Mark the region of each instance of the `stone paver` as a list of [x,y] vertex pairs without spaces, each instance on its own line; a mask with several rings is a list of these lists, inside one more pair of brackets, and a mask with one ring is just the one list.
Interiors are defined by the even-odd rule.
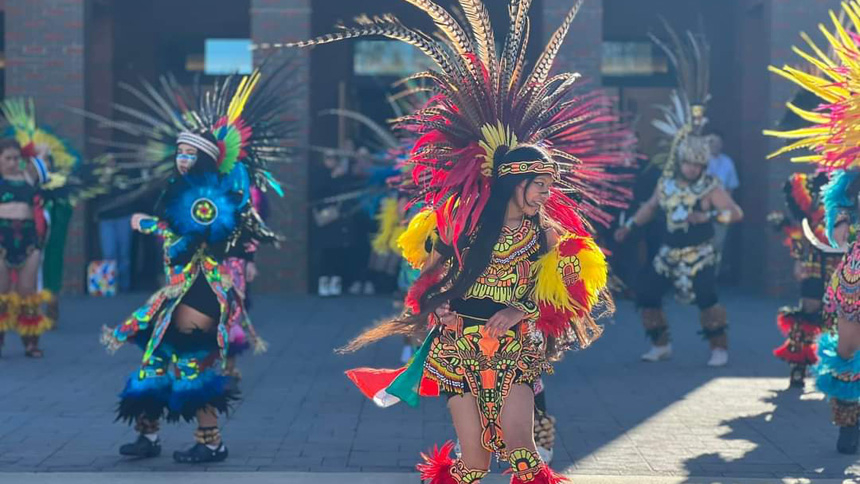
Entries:
[[[716,370],[705,367],[706,345],[697,337],[698,317],[692,308],[669,305],[669,315],[674,334],[675,358],[667,363],[643,364],[637,358],[647,345],[630,303],[620,302],[618,315],[592,349],[568,355],[557,367],[557,375],[547,378],[549,408],[559,421],[555,466],[579,477],[578,482],[712,482],[740,482],[740,477],[776,482],[775,478],[837,479],[858,477],[856,458],[837,455],[833,449],[836,430],[828,424],[828,410],[819,393],[786,392],[787,367],[769,355],[780,338],[772,319],[780,302],[735,294],[726,297],[731,323],[731,366]],[[382,410],[365,400],[341,373],[353,366],[396,366],[401,342],[395,338],[352,355],[338,356],[331,350],[392,309],[389,301],[381,298],[360,299],[256,298],[253,318],[270,345],[269,353],[242,359],[244,398],[223,430],[232,455],[226,463],[194,470],[223,473],[265,471],[273,476],[296,472],[387,473],[389,480],[372,482],[414,482],[409,473],[420,451],[454,436],[442,400],[427,400],[418,410],[402,406]],[[172,463],[169,453],[190,443],[190,425],[164,426],[165,456],[155,460],[127,461],[116,455],[118,445],[133,438],[132,429],[112,422],[116,394],[141,354],[130,346],[109,357],[97,342],[99,327],[119,321],[144,295],[110,299],[67,298],[59,330],[44,337],[45,360],[25,360],[19,343],[10,337],[0,361],[0,471],[16,482],[73,482],[26,480],[27,472],[98,472],[129,477],[111,482],[134,482],[135,472],[188,472],[190,468]]]

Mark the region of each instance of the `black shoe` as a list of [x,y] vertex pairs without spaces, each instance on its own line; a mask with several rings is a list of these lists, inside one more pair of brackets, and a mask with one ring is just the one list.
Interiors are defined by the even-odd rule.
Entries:
[[846,427],[839,427],[839,434],[837,444],[837,450],[839,453],[852,455],[857,454],[858,448],[858,440],[860,440],[860,428],[856,425],[852,426]]
[[199,463],[222,462],[228,457],[228,451],[226,447],[222,442],[216,450],[213,450],[204,444],[198,443],[191,448],[185,451],[175,451],[173,456],[176,463]]
[[790,382],[789,389],[805,389],[805,377],[806,372],[805,367],[797,367],[792,369],[790,376]]
[[121,455],[140,458],[150,458],[159,456],[161,453],[161,444],[158,438],[154,443],[148,438],[143,435],[139,435],[137,440],[133,443],[122,445],[119,451]]

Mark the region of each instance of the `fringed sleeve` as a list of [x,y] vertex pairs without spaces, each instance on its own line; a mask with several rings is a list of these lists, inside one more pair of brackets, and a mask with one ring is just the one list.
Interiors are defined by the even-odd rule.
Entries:
[[568,234],[560,239],[554,248],[540,258],[536,266],[535,273],[534,299],[538,306],[540,314],[535,327],[547,336],[561,337],[572,331],[576,338],[576,346],[583,349],[600,336],[602,329],[595,321],[593,311],[604,303],[611,303],[611,299],[606,289],[608,272],[605,256],[592,238]]

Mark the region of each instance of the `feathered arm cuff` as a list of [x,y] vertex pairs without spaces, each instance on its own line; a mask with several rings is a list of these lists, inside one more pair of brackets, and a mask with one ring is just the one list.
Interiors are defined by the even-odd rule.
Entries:
[[591,317],[591,312],[600,302],[605,293],[608,271],[605,256],[592,238],[567,234],[561,238],[555,248],[540,258],[536,265],[535,278],[534,299],[540,312],[536,324],[537,329],[549,336],[560,337],[572,329],[582,347],[586,346],[600,333],[600,329]]

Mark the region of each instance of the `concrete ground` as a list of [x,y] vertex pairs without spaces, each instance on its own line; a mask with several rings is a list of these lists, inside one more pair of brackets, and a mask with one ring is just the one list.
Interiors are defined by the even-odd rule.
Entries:
[[[192,426],[166,426],[162,433],[165,455],[153,460],[129,461],[117,455],[117,446],[134,438],[133,430],[112,420],[117,394],[141,355],[137,348],[125,348],[111,358],[98,344],[99,327],[120,321],[146,295],[134,295],[111,299],[65,298],[59,329],[44,338],[45,359],[25,360],[19,341],[9,337],[0,362],[0,483],[130,484],[140,482],[246,482],[250,483],[349,482],[385,483],[418,482],[412,471],[421,450],[454,437],[443,401],[427,400],[418,410],[402,406],[381,410],[362,397],[342,374],[345,369],[357,366],[397,366],[402,343],[395,338],[351,355],[337,356],[331,350],[379,317],[391,312],[391,302],[382,298],[344,298],[338,299],[258,297],[252,314],[259,329],[271,345],[268,353],[241,360],[243,399],[225,425],[224,435],[232,456],[223,464],[191,468],[172,463],[171,452],[190,445]],[[567,356],[547,381],[549,411],[559,419],[555,468],[565,470],[579,483],[840,482],[859,478],[858,459],[834,452],[836,429],[828,423],[829,410],[821,395],[808,386],[805,392],[787,390],[787,367],[769,354],[780,341],[773,315],[781,302],[734,293],[724,297],[730,316],[731,362],[726,369],[706,368],[707,346],[698,336],[698,317],[693,308],[667,305],[676,353],[671,361],[647,365],[637,359],[647,346],[631,304],[621,301],[617,316],[594,347]]]

